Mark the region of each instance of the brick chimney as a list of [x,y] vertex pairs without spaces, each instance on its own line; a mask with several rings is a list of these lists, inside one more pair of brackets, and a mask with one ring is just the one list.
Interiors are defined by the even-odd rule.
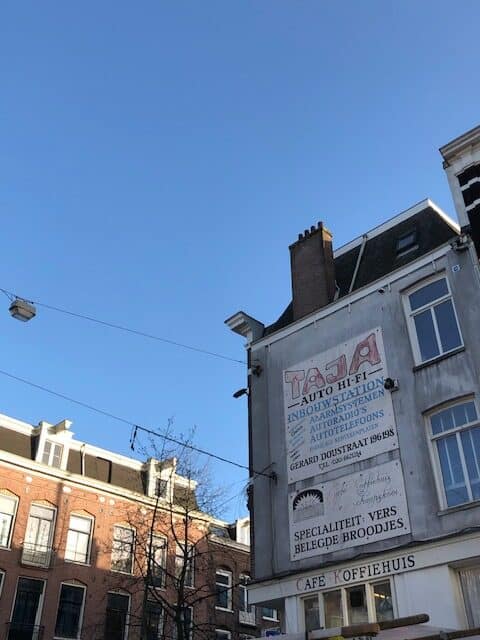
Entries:
[[299,234],[298,240],[289,247],[290,253],[293,303],[293,318],[296,320],[328,304],[333,301],[335,292],[335,277],[332,244],[332,234],[324,227],[323,222],[319,222],[317,227],[312,226],[310,230],[305,230],[303,234]]

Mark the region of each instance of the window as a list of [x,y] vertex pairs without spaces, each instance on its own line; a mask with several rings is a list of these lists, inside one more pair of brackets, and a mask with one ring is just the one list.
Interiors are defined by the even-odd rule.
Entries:
[[[183,610],[183,615],[181,621],[184,631],[183,636],[185,640],[191,640],[192,636],[193,626],[193,611],[192,607],[185,607]],[[174,620],[173,625],[173,631],[172,636],[173,640],[176,640],[178,636],[176,623]]]
[[248,604],[248,595],[247,586],[250,580],[250,576],[246,575],[240,575],[239,580],[239,620],[240,624],[255,625],[256,622],[255,617],[255,606]]
[[163,637],[163,626],[164,622],[163,615],[163,609],[159,602],[147,601],[145,609],[145,625],[142,636],[142,640],[158,640]]
[[54,508],[41,505],[32,504],[30,510],[26,530],[22,554],[22,562],[25,563],[43,567],[48,567],[50,564],[55,517],[56,512]]
[[181,578],[183,571],[184,573],[184,586],[190,587],[194,587],[194,546],[187,543],[186,554],[182,545],[177,545],[176,549],[175,564],[175,575],[177,579]]
[[124,640],[128,634],[128,617],[130,601],[129,595],[120,593],[109,592],[107,595],[107,603],[105,623],[105,638],[112,640]]
[[320,621],[319,600],[317,596],[306,598],[303,601],[305,631],[310,631],[320,629],[321,626]]
[[341,626],[344,624],[344,619],[342,603],[342,594],[341,589],[324,593],[323,598],[325,621],[325,627],[327,628]]
[[0,547],[9,547],[10,545],[15,515],[18,502],[18,499],[10,496],[0,494]]
[[459,575],[469,627],[474,628],[480,626],[480,566],[476,565],[460,570]]
[[156,479],[155,490],[155,496],[158,497],[166,499],[167,498],[168,490],[168,481],[159,477]]
[[161,536],[153,535],[152,540],[150,564],[150,582],[151,586],[161,588],[165,587],[165,576],[167,552],[167,540]]
[[310,624],[310,628],[330,628],[366,622],[379,622],[394,619],[394,611],[390,579],[379,582],[355,585],[321,593],[322,604],[324,620],[322,624],[317,617],[317,611],[319,607],[316,596],[304,599],[305,625]]
[[55,637],[71,639],[76,639],[80,636],[86,588],[84,586],[73,584],[62,583],[60,593],[55,629]]
[[11,620],[9,626],[9,638],[39,638],[41,631],[39,626],[45,585],[45,581],[31,578],[20,577],[18,580]]
[[277,609],[268,607],[262,607],[262,618],[270,620],[274,620],[277,621],[278,619],[278,614]]
[[85,563],[89,562],[90,543],[93,521],[91,518],[74,515],[70,515],[70,519],[65,554],[65,559],[74,562]]
[[230,640],[231,638],[231,632],[227,630],[219,629],[215,629],[215,640]]
[[397,241],[396,248],[396,256],[400,257],[408,253],[413,250],[418,248],[417,239],[417,235],[416,230],[412,230],[407,233],[399,237]]
[[111,560],[111,566],[112,570],[131,574],[133,567],[134,541],[134,531],[130,528],[118,525],[113,526],[113,538]]
[[393,599],[392,598],[390,583],[389,581],[376,583],[372,585],[374,604],[377,622],[392,620],[394,619]]
[[442,502],[444,506],[451,507],[480,499],[480,428],[476,406],[473,400],[467,400],[453,405],[430,415],[429,419],[430,427],[430,435],[433,448],[435,467],[441,473],[437,472],[442,489]]
[[232,610],[232,573],[225,570],[218,569],[216,572],[216,595],[215,604],[217,608]]
[[63,451],[63,445],[55,443],[50,440],[45,440],[42,458],[42,463],[56,468],[61,468],[62,457]]
[[0,570],[0,597],[2,593],[3,586],[5,574],[6,573],[2,570]]
[[454,350],[463,344],[457,320],[456,314],[447,279],[440,278],[420,287],[409,293],[406,300],[409,328],[415,360],[417,364],[428,361],[438,356]]

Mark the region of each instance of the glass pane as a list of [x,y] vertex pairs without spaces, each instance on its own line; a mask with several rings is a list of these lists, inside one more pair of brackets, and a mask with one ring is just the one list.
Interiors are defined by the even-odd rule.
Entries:
[[324,609],[325,617],[325,628],[330,628],[344,625],[341,598],[341,590],[328,592],[323,594]]
[[468,501],[469,499],[459,455],[456,434],[445,438],[443,438],[437,441],[438,450],[442,474],[446,497],[448,506],[454,506]]
[[461,345],[461,340],[451,300],[446,300],[446,301],[434,307],[434,311],[436,318],[443,352],[449,351]]
[[55,635],[64,638],[77,638],[79,629],[80,617],[84,593],[84,588],[67,585],[62,585],[55,629]]
[[445,279],[441,279],[433,282],[412,293],[409,297],[411,309],[413,311],[427,304],[428,304],[441,297],[448,294],[448,287]]
[[314,597],[303,599],[304,610],[305,630],[308,631],[316,630],[321,628],[320,622],[319,601],[318,596]]
[[443,431],[447,431],[464,425],[477,420],[477,414],[475,405],[473,401],[459,404],[441,411],[431,416],[432,431],[434,435],[441,433]]
[[81,531],[86,533],[90,533],[91,527],[91,520],[88,518],[84,518],[77,516],[71,516],[70,521],[70,529],[73,529],[77,531]]
[[229,585],[229,576],[221,574],[217,574],[216,577],[216,582],[220,584],[227,585]]
[[6,547],[8,544],[12,520],[12,516],[0,512],[0,546]]
[[372,585],[373,587],[374,601],[377,621],[393,620],[394,616],[390,582],[388,581]]
[[44,444],[44,449],[42,459],[42,463],[47,464],[49,464],[49,459],[51,447],[51,442],[47,439]]
[[421,355],[422,361],[428,360],[436,356],[440,353],[435,332],[433,321],[430,308],[414,316],[414,320],[417,334],[418,343]]
[[463,594],[465,607],[467,615],[469,628],[475,628],[480,626],[480,566],[474,566],[474,567],[463,569],[459,572]]
[[461,435],[462,444],[467,468],[468,475],[473,496],[473,499],[480,499],[480,426],[463,432]]
[[13,515],[15,510],[15,505],[16,501],[13,499],[3,496],[0,495],[0,512],[3,514],[8,514]]
[[365,622],[368,622],[368,612],[364,585],[357,586],[346,589],[348,620],[348,624],[353,624]]

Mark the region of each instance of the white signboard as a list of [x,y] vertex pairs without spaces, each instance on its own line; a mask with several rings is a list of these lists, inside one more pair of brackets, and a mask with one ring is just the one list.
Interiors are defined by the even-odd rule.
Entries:
[[390,393],[384,389],[384,380],[387,376],[381,328],[377,328],[288,369],[283,371],[284,408],[287,448],[288,483],[295,482],[397,448],[397,436]]
[[370,543],[410,533],[410,526],[401,463],[397,460],[373,467],[369,469],[299,491],[293,492],[289,495],[290,547],[291,560],[298,560]]

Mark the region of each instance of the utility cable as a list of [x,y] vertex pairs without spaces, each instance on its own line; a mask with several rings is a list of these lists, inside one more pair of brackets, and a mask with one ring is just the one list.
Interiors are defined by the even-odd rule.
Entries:
[[[155,437],[158,437],[164,440],[191,450],[211,458],[242,469],[250,470],[248,466],[226,458],[195,446],[189,443],[135,423],[127,419],[74,398],[10,373],[0,369],[0,374],[6,377],[17,381],[34,388],[82,407],[130,426],[134,430],[130,440],[130,447],[134,443],[135,431],[141,431]],[[251,470],[252,474],[266,477],[273,480],[276,477],[274,473],[269,474],[262,471]]]
[[101,325],[109,328],[114,329],[171,345],[220,359],[233,362],[244,365],[247,363],[243,360],[239,360],[222,354],[169,339],[135,329],[122,325],[99,319],[95,317],[80,313],[75,312],[59,307],[21,297],[5,289],[0,288],[0,291],[6,295],[11,300],[18,298],[25,301],[40,307],[66,315]]

